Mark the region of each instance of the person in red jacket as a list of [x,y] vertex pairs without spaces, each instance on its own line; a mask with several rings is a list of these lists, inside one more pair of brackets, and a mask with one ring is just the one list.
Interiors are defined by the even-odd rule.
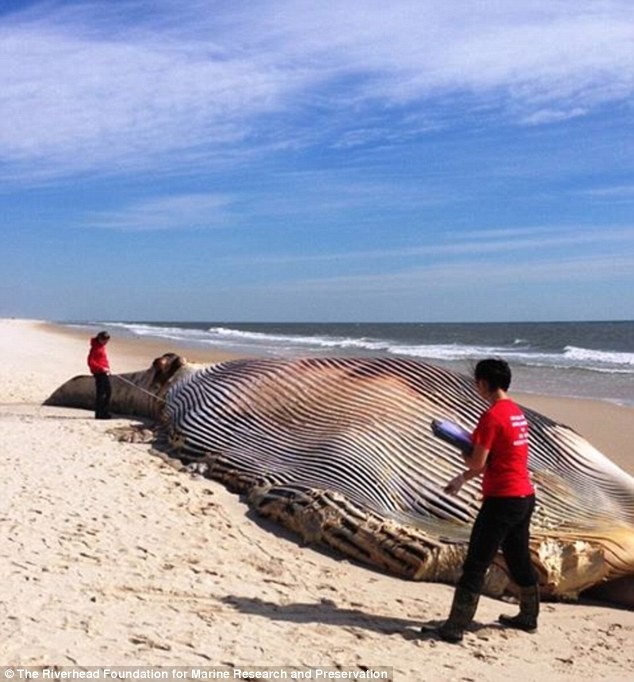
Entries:
[[482,491],[484,500],[473,527],[461,578],[458,582],[448,620],[435,632],[445,641],[456,643],[462,640],[464,631],[474,617],[487,570],[501,547],[510,575],[520,589],[520,613],[515,616],[500,615],[499,620],[502,624],[529,632],[536,631],[539,611],[539,592],[537,576],[531,560],[529,546],[529,525],[535,505],[535,495],[528,468],[528,425],[522,410],[506,393],[511,383],[511,369],[504,360],[486,359],[477,364],[474,375],[477,391],[491,405],[482,415],[472,436],[473,448],[471,454],[464,457],[467,469],[450,481],[444,491],[456,495],[464,483],[483,474]]
[[95,379],[96,391],[95,414],[95,419],[110,419],[111,417],[109,410],[111,395],[110,368],[106,350],[106,346],[110,338],[109,334],[105,331],[100,331],[90,342],[90,349],[88,357],[88,366]]

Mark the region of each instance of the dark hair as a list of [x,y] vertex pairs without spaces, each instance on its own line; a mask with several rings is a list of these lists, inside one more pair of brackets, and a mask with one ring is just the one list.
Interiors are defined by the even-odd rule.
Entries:
[[96,338],[100,341],[106,341],[110,339],[110,334],[106,331],[101,331],[97,334]]
[[505,391],[509,388],[511,381],[511,369],[507,362],[500,359],[490,358],[478,362],[475,368],[474,375],[476,381],[484,380],[488,385],[490,390],[494,390],[501,389]]

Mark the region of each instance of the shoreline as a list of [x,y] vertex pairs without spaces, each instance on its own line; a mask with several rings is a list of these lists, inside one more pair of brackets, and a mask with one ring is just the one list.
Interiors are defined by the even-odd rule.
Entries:
[[[634,333],[634,320],[613,331],[616,337],[612,339],[609,325],[599,329],[586,322],[546,323],[540,330],[540,323],[460,323],[435,325],[422,323],[354,323],[170,322],[103,322],[104,328],[128,338],[154,339],[170,345],[172,341],[189,350],[216,350],[241,356],[271,358],[352,356],[414,359],[464,374],[470,375],[477,360],[488,355],[505,357],[513,367],[513,392],[605,401],[634,408],[631,361],[634,353],[598,349],[597,343],[609,348],[632,348],[627,339],[627,331]],[[95,326],[80,322],[57,322],[86,331]]]
[[[615,682],[630,680],[634,662],[631,640],[634,629],[634,612],[591,602],[543,603],[539,631],[533,635],[498,627],[497,614],[517,608],[482,596],[475,621],[460,646],[419,638],[421,623],[437,623],[446,618],[454,590],[450,585],[405,581],[370,569],[319,548],[302,544],[288,532],[252,514],[244,501],[214,481],[193,477],[153,454],[148,444],[119,441],[118,430],[138,423],[131,419],[94,420],[90,411],[42,406],[42,401],[63,382],[87,371],[88,338],[82,334],[69,334],[42,322],[0,320],[0,349],[7,361],[0,365],[0,417],[4,444],[0,461],[0,530],[6,538],[0,560],[0,666],[162,666],[246,668],[250,666],[315,666],[356,670],[392,666],[394,682],[420,682],[421,677],[440,681],[472,679],[500,682],[513,678],[528,682],[606,679]],[[115,372],[135,371],[149,366],[157,352],[143,341],[127,346],[114,337],[108,352]]]
[[[634,407],[596,398],[584,398],[511,391],[513,397],[523,406],[543,414],[574,429],[600,451],[630,473],[634,475]],[[113,373],[146,369],[154,358],[168,352],[178,353],[193,363],[209,364],[247,357],[252,357],[220,350],[195,348],[173,341],[131,337],[111,330],[111,340],[108,351],[112,365]],[[59,323],[38,321],[49,333],[67,336],[88,345],[89,333]],[[128,369],[117,370],[117,361]],[[86,369],[78,373],[88,373]],[[95,326],[94,333],[100,328]]]
[[[149,366],[154,358],[169,352],[174,352],[181,355],[191,362],[203,364],[220,362],[233,359],[237,359],[245,356],[227,351],[195,348],[169,340],[162,340],[118,334],[116,330],[109,329],[111,340],[108,346],[108,350],[113,368],[113,373],[117,373],[115,358],[121,357],[127,362],[135,357],[141,363],[137,369],[144,369]],[[87,348],[91,331],[66,326],[60,323],[45,321],[38,321],[46,328],[49,333],[64,335],[75,339],[84,341]],[[92,336],[102,328],[95,325]]]

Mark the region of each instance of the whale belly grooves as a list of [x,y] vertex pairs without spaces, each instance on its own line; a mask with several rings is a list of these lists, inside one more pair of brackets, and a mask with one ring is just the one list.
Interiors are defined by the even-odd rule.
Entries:
[[[432,420],[449,419],[472,431],[485,406],[465,376],[414,360],[378,358],[313,358],[294,360],[237,360],[207,368],[174,385],[168,394],[167,419],[178,440],[180,458],[206,462],[209,475],[249,494],[250,505],[301,535],[307,541],[319,541],[361,561],[408,578],[454,582],[458,579],[470,527],[480,505],[478,482],[470,482],[456,498],[443,493],[443,485],[460,470],[463,461],[457,450],[432,435]],[[545,594],[571,598],[589,586],[634,572],[633,534],[634,481],[570,429],[527,409],[530,434],[531,467],[538,487],[538,504],[533,531],[532,552]],[[498,562],[488,592],[500,594],[511,588],[502,559]]]
[[[321,543],[363,563],[405,578],[455,583],[459,578],[471,527],[481,503],[479,481],[469,481],[456,497],[445,494],[444,485],[464,467],[459,450],[433,435],[432,422],[449,419],[471,432],[487,406],[475,391],[470,377],[413,359],[368,357],[235,360],[205,367],[191,365],[169,353],[157,359],[148,371],[125,375],[127,382],[113,380],[113,404],[121,414],[144,415],[161,421],[171,445],[171,453],[201,473],[245,495],[253,509],[291,529],[307,542]],[[531,529],[531,552],[543,595],[571,599],[590,586],[611,593],[604,585],[629,585],[634,578],[634,478],[615,465],[572,429],[525,408],[529,429],[530,468],[536,487],[537,504]],[[78,377],[61,386],[46,403],[91,408],[95,402],[92,377]],[[488,573],[485,589],[493,596],[516,591],[500,555]],[[622,594],[634,594],[629,586]]]

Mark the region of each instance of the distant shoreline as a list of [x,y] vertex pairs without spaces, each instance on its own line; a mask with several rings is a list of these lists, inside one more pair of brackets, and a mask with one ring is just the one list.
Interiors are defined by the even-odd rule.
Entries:
[[211,355],[262,357],[336,356],[374,356],[411,358],[470,375],[476,360],[488,356],[504,357],[513,367],[513,390],[524,393],[606,401],[612,404],[634,407],[634,345],[634,322],[570,323],[278,323],[176,322],[112,322],[95,324],[81,323],[55,323],[90,334],[102,326],[117,336],[136,341],[143,340],[163,344],[160,349],[176,347],[184,350],[186,355],[205,359]]
[[[597,449],[634,475],[634,407],[621,405],[607,400],[550,395],[517,391],[513,393],[516,400],[526,408],[532,409],[569,426],[589,440]],[[175,341],[136,337],[121,334],[115,330],[109,349],[113,372],[124,371],[117,368],[117,362],[125,357],[126,366],[137,362],[136,370],[148,367],[153,359],[167,352],[177,352],[193,363],[209,364],[250,356],[213,349],[192,348]],[[52,322],[42,322],[46,329],[53,333],[69,336],[86,344],[89,337],[83,330]],[[94,326],[94,332],[100,327]]]

